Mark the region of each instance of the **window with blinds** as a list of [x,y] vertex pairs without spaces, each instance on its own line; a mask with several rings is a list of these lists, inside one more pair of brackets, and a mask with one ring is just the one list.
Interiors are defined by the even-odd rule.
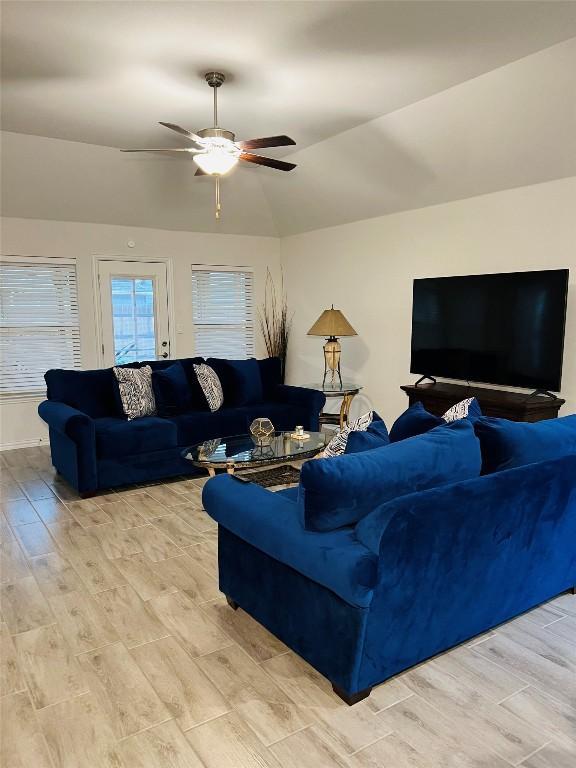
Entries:
[[45,390],[44,373],[51,368],[77,368],[81,366],[76,270],[74,265],[69,263],[7,262],[0,264],[0,395],[41,392]]
[[199,356],[238,359],[246,358],[254,356],[254,324],[253,273],[248,271],[225,269],[192,269],[192,290],[195,354]]

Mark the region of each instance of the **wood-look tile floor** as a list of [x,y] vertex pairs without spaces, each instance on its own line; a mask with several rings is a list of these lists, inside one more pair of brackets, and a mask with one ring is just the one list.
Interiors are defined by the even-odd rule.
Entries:
[[216,526],[201,508],[201,480],[182,480],[103,494],[83,501],[53,472],[46,447],[0,453],[1,483],[1,543],[0,704],[2,712],[1,759],[3,768],[372,768],[573,768],[576,764],[576,597],[568,594],[375,688],[370,698],[349,709],[334,695],[327,681],[242,611],[232,612],[218,591]]

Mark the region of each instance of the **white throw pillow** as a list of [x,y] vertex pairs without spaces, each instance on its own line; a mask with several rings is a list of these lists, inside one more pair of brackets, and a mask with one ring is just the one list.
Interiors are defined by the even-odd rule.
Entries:
[[152,385],[152,370],[150,366],[144,366],[140,368],[126,368],[114,367],[113,370],[118,382],[123,411],[129,420],[145,416],[156,414],[156,405]]
[[354,421],[350,423],[335,435],[330,441],[324,450],[322,457],[328,458],[344,454],[347,444],[348,438],[351,432],[356,431],[366,431],[372,422],[373,418],[373,411],[369,411]]
[[445,412],[441,418],[446,422],[449,423],[465,418],[468,416],[470,406],[474,398],[467,398],[457,403]]
[[206,398],[209,407],[212,412],[216,411],[223,405],[224,399],[223,392],[220,380],[213,368],[205,364],[194,364],[193,367],[200,385]]

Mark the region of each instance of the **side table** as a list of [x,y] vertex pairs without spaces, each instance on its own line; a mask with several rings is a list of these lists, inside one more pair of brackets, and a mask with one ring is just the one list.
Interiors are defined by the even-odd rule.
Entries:
[[323,392],[327,398],[342,398],[339,414],[335,413],[326,413],[324,412],[320,414],[320,424],[333,424],[339,426],[340,430],[344,428],[348,422],[350,409],[352,401],[363,387],[359,385],[348,382],[344,382],[341,387],[339,384],[332,385],[328,383],[323,386],[321,383],[306,385],[310,388]]

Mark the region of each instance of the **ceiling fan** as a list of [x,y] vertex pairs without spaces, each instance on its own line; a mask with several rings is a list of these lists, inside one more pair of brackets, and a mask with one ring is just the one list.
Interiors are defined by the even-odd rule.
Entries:
[[160,124],[184,136],[198,146],[172,149],[123,149],[122,152],[148,152],[189,153],[198,167],[195,176],[209,175],[215,177],[216,185],[216,219],[220,217],[221,206],[220,199],[220,177],[233,169],[240,160],[254,164],[265,166],[283,171],[290,171],[296,168],[295,164],[253,153],[249,150],[271,147],[294,145],[296,141],[285,135],[239,141],[235,141],[235,133],[218,127],[218,111],[217,90],[225,82],[225,75],[218,72],[209,72],[204,76],[208,84],[213,90],[214,127],[202,129],[195,133],[173,123],[160,122]]

